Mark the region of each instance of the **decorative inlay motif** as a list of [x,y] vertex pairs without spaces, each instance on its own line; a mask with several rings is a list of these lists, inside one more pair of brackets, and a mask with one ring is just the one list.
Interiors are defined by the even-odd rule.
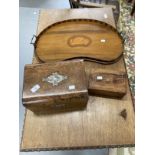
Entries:
[[43,78],[43,81],[45,81],[49,83],[53,84],[53,86],[57,86],[59,83],[68,78],[69,77],[61,75],[56,72],[55,73],[51,73],[53,74],[47,77],[48,78]]
[[91,43],[91,39],[89,37],[85,36],[72,36],[72,37],[68,39],[68,45],[71,47],[82,47],[80,46],[85,47],[86,47]]

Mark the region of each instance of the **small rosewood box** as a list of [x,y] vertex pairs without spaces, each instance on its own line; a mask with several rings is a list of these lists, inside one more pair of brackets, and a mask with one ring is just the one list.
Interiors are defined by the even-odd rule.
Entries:
[[96,73],[91,73],[89,79],[89,83],[88,90],[90,94],[94,95],[107,97],[114,98],[119,98],[123,97],[126,93],[127,89],[126,84],[126,79],[127,81],[126,74],[124,73],[111,73],[95,72]]
[[31,65],[25,65],[24,76],[23,96],[22,100],[24,106],[34,112],[41,112],[62,110],[62,111],[74,109],[74,110],[78,109],[82,109],[86,107],[88,99],[88,96],[87,83],[83,60],[78,60],[74,61],[66,61],[50,63],[39,64]]

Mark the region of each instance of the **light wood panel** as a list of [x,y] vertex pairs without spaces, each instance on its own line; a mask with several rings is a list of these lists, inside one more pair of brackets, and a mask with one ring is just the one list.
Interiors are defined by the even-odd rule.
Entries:
[[[74,112],[49,115],[35,115],[30,110],[26,110],[24,127],[23,130],[23,137],[21,143],[21,150],[25,151],[64,149],[75,149],[93,148],[112,147],[129,146],[134,145],[134,112],[132,100],[130,90],[128,84],[127,90],[127,94],[120,100],[116,99],[112,99],[90,96],[88,102],[87,109],[83,111],[74,111]],[[104,18],[101,17],[105,10],[103,9],[87,9],[87,13],[82,9],[78,9],[79,14],[78,14],[76,10],[71,10],[72,17],[70,14],[70,10],[66,9],[67,10],[42,10],[40,14],[39,22],[38,27],[38,33],[47,26],[61,19],[64,20],[64,18],[75,18],[82,13],[84,18],[89,17],[100,19],[104,21]],[[96,70],[101,71],[108,72],[112,71],[124,72],[125,68],[123,58],[115,64],[109,65],[103,65],[91,62],[85,62],[86,70],[88,75]],[[34,56],[33,63],[38,63],[38,60]],[[110,16],[112,16],[112,10],[108,10]],[[114,24],[113,16],[110,20]],[[55,14],[58,16],[51,16],[51,14]]]

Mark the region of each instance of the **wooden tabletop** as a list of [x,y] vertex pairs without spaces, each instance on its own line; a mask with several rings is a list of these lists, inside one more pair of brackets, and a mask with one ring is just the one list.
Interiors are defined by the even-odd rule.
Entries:
[[[113,99],[91,96],[89,98],[87,109],[82,111],[78,111],[48,115],[35,115],[32,111],[26,110],[25,116],[25,120],[23,130],[23,135],[21,143],[21,151],[27,151],[63,149],[75,149],[98,148],[111,147],[130,146],[134,146],[134,110],[130,90],[128,85],[127,93],[121,100],[117,99]],[[101,21],[105,21],[115,27],[114,19],[113,14],[111,9],[102,8],[98,9],[78,9],[48,10],[44,10],[40,11],[37,34],[38,34],[46,27],[58,21],[67,19],[82,18],[96,19]],[[126,71],[123,57],[119,62],[111,65],[103,65],[95,63],[89,62],[85,62],[86,68],[87,75],[94,70],[98,69],[102,71]],[[39,63],[34,55],[33,63]],[[124,118],[121,114],[124,110],[126,114]]]

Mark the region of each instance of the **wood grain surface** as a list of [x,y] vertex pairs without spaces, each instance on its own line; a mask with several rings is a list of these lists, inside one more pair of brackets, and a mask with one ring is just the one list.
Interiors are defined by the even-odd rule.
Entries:
[[[83,111],[76,111],[68,113],[64,113],[51,115],[42,115],[38,116],[33,113],[29,110],[26,110],[25,117],[25,121],[23,129],[23,135],[21,143],[21,151],[49,150],[58,149],[78,149],[95,148],[112,147],[129,146],[134,145],[134,111],[129,85],[127,85],[127,93],[121,100],[117,99],[110,99],[106,98],[89,96],[89,100],[88,102],[87,109]],[[108,19],[109,23],[115,25],[114,21],[112,14],[112,10],[96,9],[86,9],[73,10],[65,9],[63,10],[41,10],[38,26],[38,33],[42,31],[44,28],[53,23],[68,18],[75,18],[80,16],[81,14],[83,18],[87,18],[98,19],[104,21],[103,14],[108,12],[109,17],[111,16],[112,18]],[[85,62],[87,76],[88,75],[96,70],[96,69],[107,72],[111,71],[126,72],[123,58],[120,61],[115,64],[109,65],[103,65],[91,62]],[[35,56],[32,63],[39,63]],[[57,16],[52,16],[55,14]]]
[[[84,62],[81,60],[73,60],[71,61],[65,61],[48,63],[38,64],[27,65],[25,66],[24,75],[23,98],[22,97],[23,104],[24,106],[33,111],[37,113],[43,112],[44,113],[49,112],[53,113],[54,112],[63,110],[63,111],[67,110],[76,109],[82,109],[86,107],[88,99],[88,88],[87,90],[88,82],[86,76]],[[76,76],[80,74],[80,79]],[[70,87],[75,87],[71,90]],[[53,77],[49,80],[49,77]],[[55,79],[57,79],[57,83],[56,81]]]
[[116,59],[122,55],[123,49],[123,40],[121,36],[119,34],[116,29],[106,23],[97,20],[87,19],[70,19],[72,20],[67,20],[60,22],[55,23],[52,25],[43,30],[37,37],[35,44],[36,55],[37,55],[39,59],[43,62],[48,62],[60,60],[64,60],[74,58],[81,57],[89,59],[95,59],[103,61],[112,61]]
[[125,72],[124,73],[114,72],[104,73],[106,72],[98,72],[96,69],[96,71],[92,73],[89,77],[89,84],[88,88],[89,94],[95,95],[98,96],[114,98],[119,98],[123,97],[126,93],[126,77],[127,79]]

